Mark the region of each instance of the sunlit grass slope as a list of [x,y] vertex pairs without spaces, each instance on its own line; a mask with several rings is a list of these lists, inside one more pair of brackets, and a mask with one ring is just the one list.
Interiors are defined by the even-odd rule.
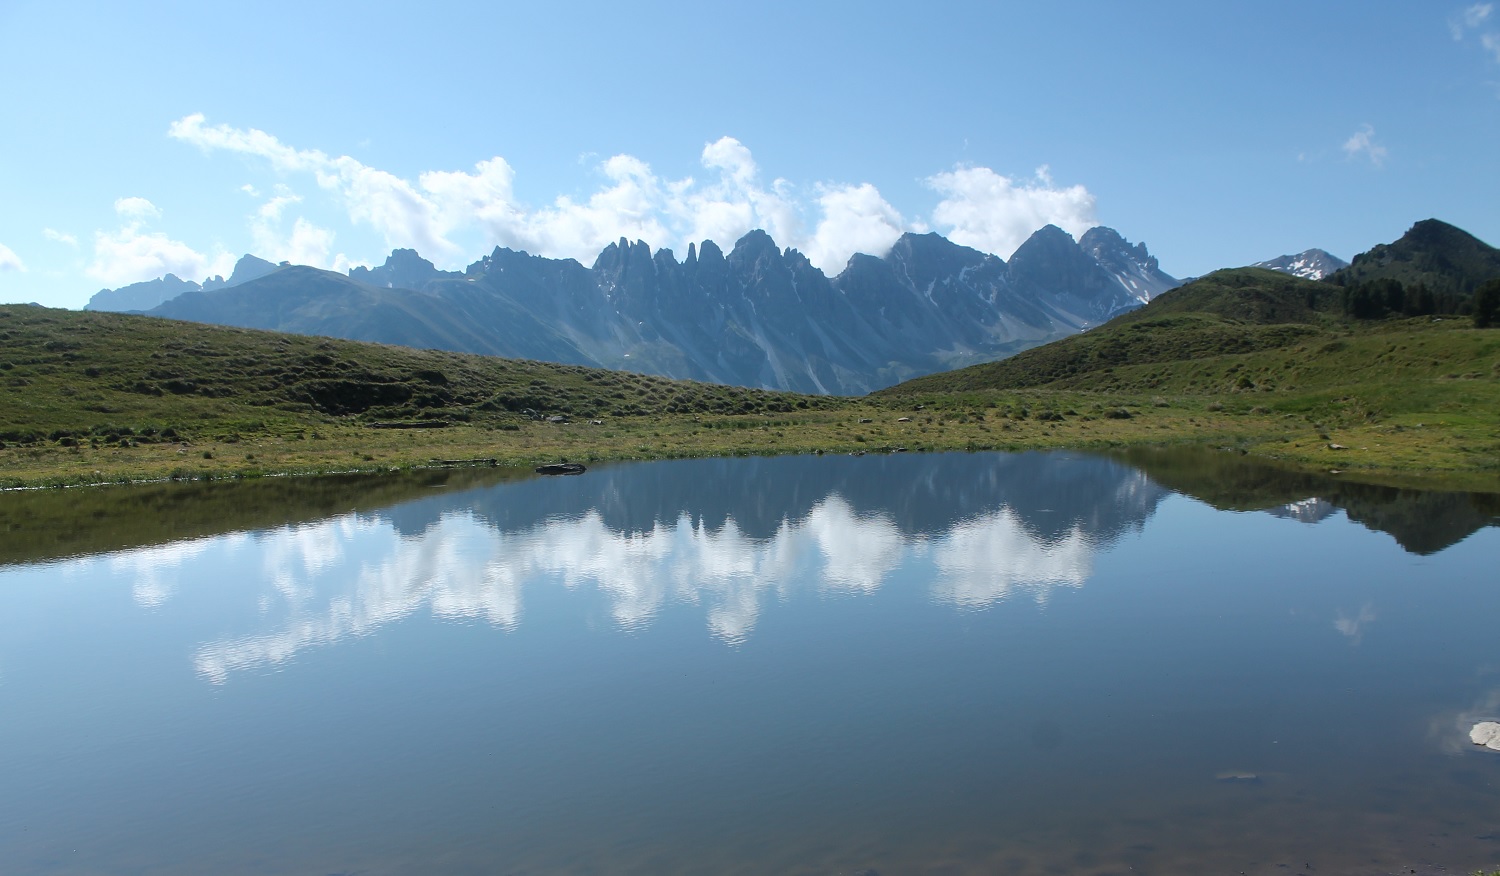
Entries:
[[1500,330],[1476,329],[1467,317],[1358,321],[1341,315],[1337,288],[1259,269],[1221,271],[1164,295],[1151,304],[1090,331],[1000,361],[916,379],[876,394],[884,400],[972,405],[991,395],[1017,392],[1097,394],[1130,398],[1141,404],[1259,415],[1282,423],[1265,439],[1251,443],[1256,452],[1340,467],[1367,465],[1414,471],[1452,469],[1500,470]]

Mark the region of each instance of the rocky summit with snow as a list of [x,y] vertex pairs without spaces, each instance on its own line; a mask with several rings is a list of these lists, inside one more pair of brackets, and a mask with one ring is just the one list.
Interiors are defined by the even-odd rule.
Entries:
[[1252,267],[1267,268],[1311,280],[1321,280],[1339,270],[1348,266],[1349,263],[1321,249],[1310,249],[1294,255],[1284,255],[1274,259],[1255,263]]
[[301,266],[242,260],[247,276],[198,284],[180,280],[141,291],[177,293],[167,301],[140,305],[150,297],[102,290],[88,305],[95,310],[140,310],[177,319],[620,369],[709,382],[827,394],[863,394],[912,377],[995,359],[1089,328],[1179,285],[1145,249],[1105,227],[1091,229],[1078,240],[1050,224],[1033,234],[1007,261],[931,234],[905,234],[882,256],[855,254],[837,276],[828,277],[795,249],[781,249],[764,231],[751,231],[727,254],[711,241],[689,246],[685,258],[623,239],[604,248],[591,267],[499,247],[461,272],[441,270],[412,250],[395,250],[383,266],[352,269],[348,275]]

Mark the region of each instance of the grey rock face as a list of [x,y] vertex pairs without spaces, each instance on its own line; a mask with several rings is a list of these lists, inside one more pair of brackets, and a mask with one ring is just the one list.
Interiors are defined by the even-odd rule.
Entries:
[[354,280],[374,286],[415,290],[421,290],[427,283],[437,279],[461,277],[460,273],[439,271],[431,262],[421,257],[414,249],[395,249],[383,265],[375,268],[355,267],[349,271],[349,276]]
[[591,266],[498,248],[460,273],[440,271],[412,250],[396,250],[381,268],[355,268],[348,277],[309,268],[284,268],[232,287],[199,291],[155,310],[163,316],[631,370],[679,378],[816,393],[862,394],[923,374],[999,358],[1097,324],[1176,285],[1142,246],[1130,244],[1109,228],[1094,228],[1079,242],[1050,225],[1039,231],[1007,262],[931,234],[905,234],[883,256],[855,255],[837,277],[828,277],[794,249],[780,249],[763,230],[747,233],[726,256],[711,240],[690,247],[682,263],[670,252],[623,239],[606,247]]

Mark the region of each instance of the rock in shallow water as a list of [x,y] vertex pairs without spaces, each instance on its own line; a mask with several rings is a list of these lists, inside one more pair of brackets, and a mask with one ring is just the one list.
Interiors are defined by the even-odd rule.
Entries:
[[1494,722],[1481,722],[1474,725],[1470,733],[1470,739],[1474,744],[1483,746],[1500,752],[1500,723]]

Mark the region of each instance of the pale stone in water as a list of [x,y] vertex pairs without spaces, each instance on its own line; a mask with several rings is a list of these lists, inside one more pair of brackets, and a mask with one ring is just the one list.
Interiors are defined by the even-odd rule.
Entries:
[[1500,752],[1500,723],[1494,722],[1481,722],[1474,725],[1470,733],[1470,737],[1473,743],[1487,747]]

